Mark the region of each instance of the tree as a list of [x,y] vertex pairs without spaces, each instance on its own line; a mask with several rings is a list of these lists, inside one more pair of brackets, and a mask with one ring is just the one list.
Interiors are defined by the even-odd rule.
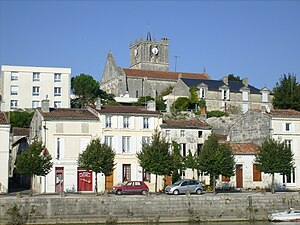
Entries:
[[238,76],[233,75],[235,74],[229,74],[228,77],[228,81],[235,81],[242,82],[241,78]]
[[33,116],[33,114],[35,113],[22,110],[19,110],[21,109],[15,111],[9,112],[6,113],[9,114],[10,121],[11,127],[29,128],[28,127],[30,126],[31,120]]
[[287,75],[285,74],[280,78],[279,83],[277,81],[276,85],[273,90],[274,95],[273,104],[274,108],[281,109],[293,109],[299,111],[300,111],[300,85],[297,83],[295,74],[290,74],[290,73]]
[[210,175],[213,179],[213,189],[215,194],[216,192],[215,188],[216,184],[216,177],[219,177],[220,174],[224,176],[229,177],[234,175],[234,164],[235,166],[234,156],[229,145],[224,143],[219,143],[219,138],[215,134],[211,134],[208,138],[204,143],[199,158],[198,164],[199,168],[197,168],[206,174],[204,175]]
[[186,97],[180,97],[178,98],[177,98],[175,102],[174,102],[172,106],[177,110],[180,111],[186,111],[190,106],[190,98]]
[[98,96],[99,96],[101,100],[101,104],[106,105],[121,105],[121,104],[115,101],[115,95],[113,94],[109,94],[105,91],[100,89],[98,91]]
[[30,187],[31,191],[31,196],[33,193],[33,179],[35,175],[38,176],[45,176],[50,172],[53,165],[52,160],[52,158],[47,149],[43,146],[42,142],[38,141],[33,141],[35,142],[31,143],[28,151],[24,151],[19,155],[17,156],[16,163],[16,171],[21,174],[24,175],[29,175],[31,178],[31,183]]
[[185,167],[188,168],[192,169],[193,175],[193,180],[194,178],[194,171],[197,167],[197,158],[196,153],[193,155],[190,149],[188,152],[188,154],[185,159],[184,162]]
[[190,104],[194,106],[193,108],[196,109],[198,104],[199,104],[198,89],[197,87],[193,87],[189,89],[190,95]]
[[[180,153],[180,144],[174,141],[173,140],[171,145],[172,147],[172,156],[173,162],[172,179],[172,184],[180,179],[180,175],[183,168],[183,159]],[[178,172],[179,170],[180,172],[180,173]]]
[[156,130],[152,137],[150,142],[148,143],[143,143],[142,145],[142,149],[141,151],[137,153],[137,157],[141,166],[142,167],[147,171],[151,173],[156,175],[155,184],[155,192],[157,192],[157,176],[160,175],[171,175],[173,168],[173,163],[172,165],[173,160],[172,156],[169,151],[169,143],[161,136],[161,132],[160,132]]
[[272,181],[271,188],[273,194],[275,191],[274,174],[277,173],[286,174],[290,174],[294,164],[293,154],[291,148],[287,146],[284,142],[282,142],[279,140],[275,140],[271,138],[268,138],[263,142],[261,146],[259,146],[259,152],[255,157],[255,163],[257,164],[257,168],[261,171],[265,173],[268,173],[272,175]]
[[93,79],[92,75],[84,74],[83,73],[78,76],[73,77],[71,80],[71,88],[73,92],[76,96],[77,98],[71,103],[74,105],[83,108],[90,104],[94,104],[96,99],[99,87],[99,83],[95,80]]
[[96,138],[91,140],[91,141],[86,148],[80,155],[79,153],[78,161],[78,165],[90,171],[96,172],[95,173],[95,192],[97,196],[98,194],[98,186],[97,177],[98,173],[102,173],[106,176],[108,176],[112,174],[115,165],[114,163],[115,153],[112,149],[112,148],[105,144],[100,143],[100,139]]
[[146,105],[148,101],[153,100],[154,100],[154,98],[150,96],[141,96],[143,97],[139,97],[137,102],[133,103],[133,105],[138,106],[142,106]]

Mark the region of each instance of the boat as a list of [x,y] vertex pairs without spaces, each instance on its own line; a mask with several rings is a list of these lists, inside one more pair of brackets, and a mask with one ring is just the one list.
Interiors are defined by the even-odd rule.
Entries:
[[291,208],[287,210],[282,212],[273,213],[268,216],[269,220],[273,222],[283,222],[296,221],[300,221],[300,210],[296,210],[292,208]]

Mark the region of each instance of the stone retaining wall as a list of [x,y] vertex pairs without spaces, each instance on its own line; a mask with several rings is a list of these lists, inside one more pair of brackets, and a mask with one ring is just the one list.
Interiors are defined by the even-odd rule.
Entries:
[[21,213],[28,215],[27,223],[35,224],[56,223],[106,223],[159,222],[172,222],[203,221],[266,220],[268,213],[278,210],[283,210],[292,207],[300,210],[300,194],[295,193],[275,193],[277,194],[265,193],[220,194],[186,195],[175,196],[169,195],[129,196],[119,196],[111,195],[107,196],[79,195],[67,196],[63,197],[55,196],[22,197],[23,198],[9,197],[0,197],[0,224],[8,223],[9,217],[6,212],[16,204],[21,207]]

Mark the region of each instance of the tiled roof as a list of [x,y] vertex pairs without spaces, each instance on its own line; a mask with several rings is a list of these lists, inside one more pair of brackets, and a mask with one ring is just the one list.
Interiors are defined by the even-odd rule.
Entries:
[[9,122],[4,112],[0,112],[0,124],[9,124]]
[[202,121],[198,118],[192,118],[194,119],[184,120],[164,120],[162,125],[161,123],[161,127],[164,128],[189,128],[193,129],[200,128],[210,129],[211,127],[209,124],[203,121]]
[[172,80],[177,81],[180,74],[181,74],[181,77],[188,78],[205,79],[209,79],[208,75],[206,74],[193,73],[179,72],[158,71],[151,70],[131,69],[126,68],[122,68],[125,73],[128,77],[132,77],[149,78],[155,79]]
[[257,145],[253,143],[230,143],[230,145],[234,154],[257,154],[258,152],[258,145]]
[[284,117],[300,117],[300,112],[298,111],[297,111],[290,109],[278,109],[274,110],[271,110],[269,114],[272,116],[277,117],[275,116]]
[[29,136],[29,128],[25,128],[13,127],[12,130],[13,135],[16,136]]
[[[195,87],[202,83],[206,84],[208,86],[208,90],[213,91],[219,91],[219,88],[226,84],[222,81],[224,80],[217,80],[199,79],[181,78],[184,83],[189,87]],[[244,85],[242,82],[234,81],[229,81],[227,86],[229,86],[230,90],[230,92],[234,92],[236,93],[240,92],[240,89],[245,86]],[[260,90],[250,85],[248,85],[249,90],[250,88],[250,93],[255,94],[260,94]]]
[[39,112],[42,114],[45,119],[67,120],[96,120],[99,118],[86,109],[82,109],[58,108],[52,108],[51,107],[50,112],[42,112],[41,108],[38,108]]
[[147,110],[145,106],[109,106],[105,105],[107,106],[102,106],[100,110],[96,109],[99,113],[104,113],[121,114],[125,114],[123,113],[130,114],[148,114],[161,115],[161,113],[157,111],[151,111]]

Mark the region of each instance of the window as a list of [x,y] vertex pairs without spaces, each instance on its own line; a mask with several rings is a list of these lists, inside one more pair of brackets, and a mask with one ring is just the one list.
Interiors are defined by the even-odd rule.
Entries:
[[206,97],[205,88],[201,87],[203,88],[200,88],[199,93],[201,99],[204,99]]
[[285,131],[291,131],[291,123],[286,123],[285,126]]
[[61,96],[61,87],[54,87],[54,96]]
[[142,138],[142,144],[149,143],[150,143],[150,137],[144,136]]
[[181,130],[180,133],[180,137],[185,137],[185,130]]
[[203,136],[203,131],[198,131],[198,138],[202,138]]
[[36,86],[34,86],[32,90],[33,90],[33,94],[34,96],[38,96],[40,91],[40,87]]
[[181,178],[184,179],[185,179],[185,174],[186,176],[185,170],[182,170],[181,174]]
[[145,117],[143,119],[143,127],[144,129],[148,129],[149,127],[149,118]]
[[112,120],[111,116],[106,116],[106,122],[105,120],[106,124],[106,128],[111,128],[112,126],[111,120]]
[[222,175],[222,182],[230,182],[230,177],[227,177]]
[[129,128],[129,117],[124,117],[123,120],[123,128]]
[[40,102],[38,101],[32,101],[32,108],[35,108],[40,107]]
[[136,98],[138,98],[139,97],[138,90],[136,92]]
[[61,101],[54,101],[54,108],[61,108]]
[[242,91],[242,100],[245,101],[249,101],[249,96],[248,93],[249,95],[248,91]]
[[283,183],[286,184],[296,183],[295,176],[295,168],[292,168],[291,173],[289,174],[284,174],[283,177]]
[[40,73],[38,73],[34,72],[33,75],[33,81],[40,81]]
[[227,90],[222,90],[222,100],[229,100],[229,89]]
[[19,91],[18,87],[19,86],[11,86],[11,95],[18,95],[18,89]]
[[61,74],[59,73],[55,73],[54,76],[54,82],[61,82]]
[[59,159],[60,157],[60,153],[61,147],[60,143],[61,145],[60,140],[60,138],[57,138],[56,142],[57,141],[56,157],[56,159]]
[[18,101],[16,100],[11,100],[11,109],[14,109],[18,107]]
[[268,93],[267,92],[263,92],[262,95],[262,102],[268,102]]
[[122,182],[130,181],[131,179],[131,165],[129,164],[123,164],[123,173]]
[[129,153],[130,151],[130,137],[127,137],[123,136],[122,139],[122,152],[125,153]]
[[151,182],[151,173],[148,172],[143,169],[143,181]]
[[180,146],[181,155],[184,157],[186,156],[186,143],[181,143]]
[[11,81],[18,81],[18,72],[11,72]]
[[289,148],[291,149],[292,145],[292,140],[284,140],[285,145]]
[[201,151],[203,144],[197,144],[197,156],[200,156]]
[[262,181],[261,172],[262,171],[259,171],[256,164],[253,164],[253,181]]
[[104,142],[107,146],[112,147],[112,141],[113,137],[111,136],[105,136]]

